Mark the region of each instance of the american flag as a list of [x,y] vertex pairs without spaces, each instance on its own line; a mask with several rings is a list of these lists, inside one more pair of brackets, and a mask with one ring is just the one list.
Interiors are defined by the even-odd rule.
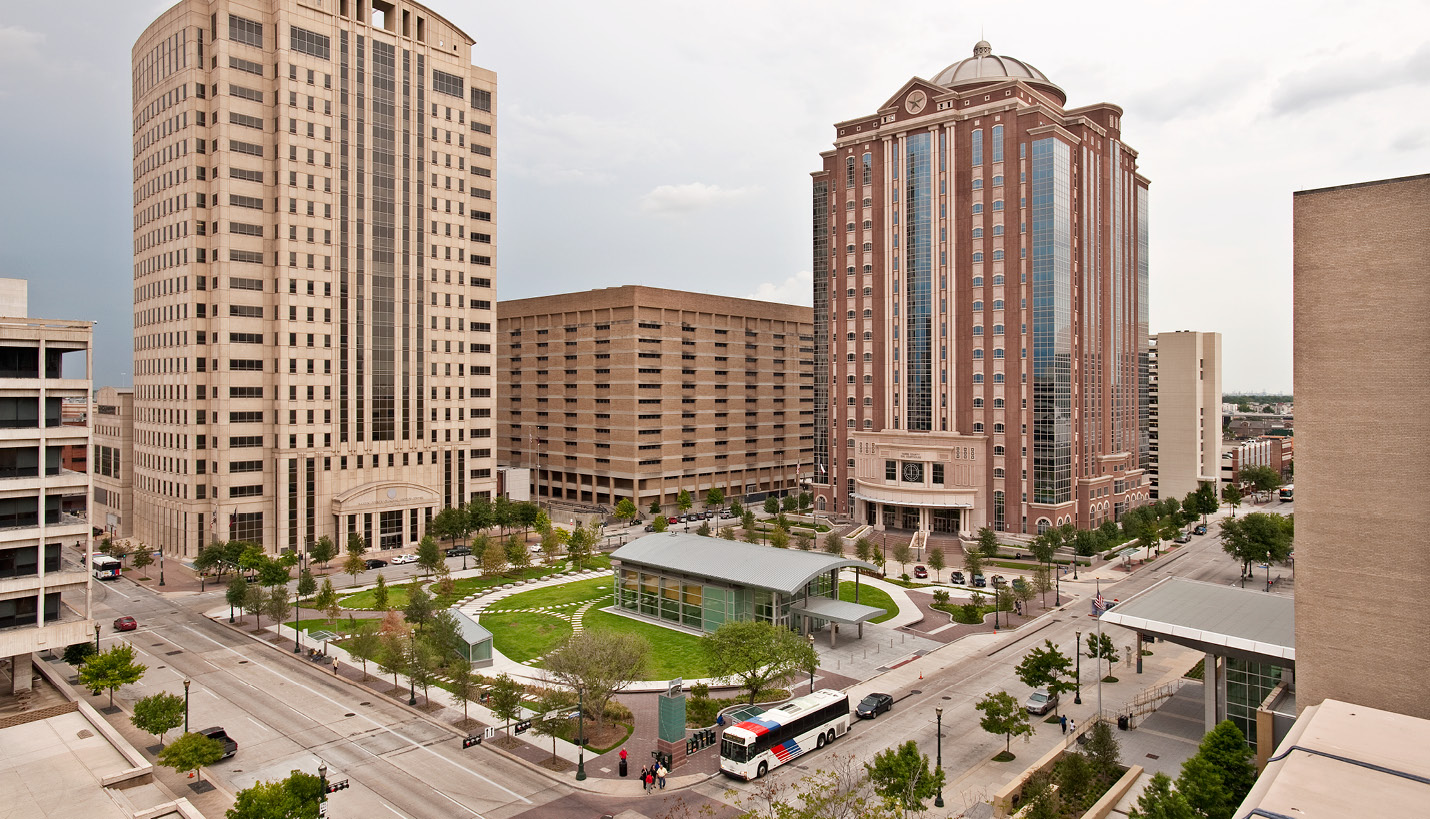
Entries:
[[1096,597],[1094,602],[1095,610],[1099,613],[1105,612],[1106,608],[1106,604],[1103,595],[1099,592]]

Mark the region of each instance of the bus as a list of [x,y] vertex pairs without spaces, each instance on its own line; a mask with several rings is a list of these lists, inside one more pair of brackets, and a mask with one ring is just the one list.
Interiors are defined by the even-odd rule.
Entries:
[[1289,484],[1279,489],[1279,500],[1282,502],[1292,502],[1294,499],[1294,484]]
[[91,563],[92,573],[95,578],[102,580],[116,579],[121,576],[122,565],[119,560],[108,555],[98,554],[92,556]]
[[847,693],[824,688],[772,708],[726,729],[723,734],[720,751],[720,770],[727,775],[747,781],[763,777],[770,769],[787,762],[814,748],[821,748],[849,731],[850,709]]

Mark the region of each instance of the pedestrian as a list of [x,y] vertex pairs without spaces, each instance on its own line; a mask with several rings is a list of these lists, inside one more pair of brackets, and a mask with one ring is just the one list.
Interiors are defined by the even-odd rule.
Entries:
[[663,763],[657,766],[656,772],[656,776],[658,780],[659,789],[664,789],[666,785],[666,777],[668,772]]
[[1068,719],[1066,715],[1060,715],[1060,721],[1062,732],[1065,736],[1068,730]]
[[647,783],[648,766],[644,766],[640,769],[639,778],[643,786],[643,790],[649,791],[649,787]]
[[651,769],[647,768],[645,779],[647,793],[651,792],[654,788],[655,780],[654,773]]
[[335,659],[333,662],[333,672],[336,677],[339,673],[339,662]]
[[1070,718],[1068,721],[1068,729],[1070,733],[1076,734],[1076,725],[1075,720]]

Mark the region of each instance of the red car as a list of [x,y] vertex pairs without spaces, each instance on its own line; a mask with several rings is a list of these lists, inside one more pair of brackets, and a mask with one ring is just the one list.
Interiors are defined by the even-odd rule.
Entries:
[[134,617],[127,616],[114,619],[113,626],[114,630],[119,631],[131,631],[136,630],[138,625]]
[[921,565],[916,565],[914,569],[914,577],[920,579],[928,579],[928,572],[925,566]]
[[669,525],[674,525],[680,522],[680,520],[678,517],[670,516],[667,521]]

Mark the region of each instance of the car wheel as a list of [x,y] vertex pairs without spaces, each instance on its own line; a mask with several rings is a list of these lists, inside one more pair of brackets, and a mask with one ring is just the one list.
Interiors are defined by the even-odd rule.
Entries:
[[761,762],[757,768],[756,779],[762,778],[767,774],[768,768],[767,763]]
[[823,733],[817,739],[817,748],[823,748],[826,743],[826,737]]

